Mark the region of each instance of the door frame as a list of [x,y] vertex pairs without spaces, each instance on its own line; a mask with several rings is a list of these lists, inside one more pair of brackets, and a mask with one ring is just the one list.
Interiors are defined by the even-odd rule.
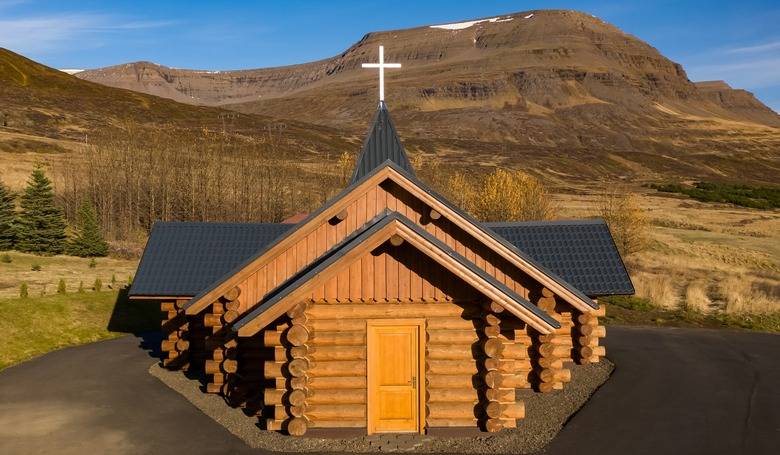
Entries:
[[408,318],[404,319],[369,319],[366,321],[367,377],[366,389],[367,407],[367,433],[372,434],[376,433],[375,429],[373,396],[372,389],[375,386],[372,373],[371,352],[369,345],[371,339],[370,332],[371,327],[385,326],[416,326],[418,329],[418,354],[417,377],[418,401],[417,417],[418,425],[417,432],[421,434],[425,433],[425,401],[426,379],[425,373],[426,327],[426,323],[424,318]]

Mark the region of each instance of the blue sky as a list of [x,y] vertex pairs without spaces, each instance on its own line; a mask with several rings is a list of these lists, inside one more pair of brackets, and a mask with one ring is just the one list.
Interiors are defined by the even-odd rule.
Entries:
[[90,68],[146,59],[169,66],[213,70],[263,67],[305,62],[336,55],[370,31],[419,26],[542,8],[578,9],[593,14],[650,43],[668,57],[684,66],[692,80],[724,79],[734,87],[750,89],[777,112],[780,108],[780,2],[751,0],[733,1],[679,1],[646,0],[638,2],[547,1],[376,1],[372,0],[229,2],[191,0],[187,1],[69,1],[0,0],[0,45],[53,67],[64,68]]

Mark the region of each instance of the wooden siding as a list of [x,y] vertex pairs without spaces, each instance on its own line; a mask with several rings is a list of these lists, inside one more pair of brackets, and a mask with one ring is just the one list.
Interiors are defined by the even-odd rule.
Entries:
[[[288,279],[385,209],[396,211],[413,221],[454,250],[476,264],[522,297],[527,298],[540,286],[508,262],[444,217],[434,220],[429,219],[430,208],[389,179],[382,183],[352,196],[352,200],[346,208],[347,216],[342,222],[333,218],[313,227],[286,250],[282,251],[252,273],[238,285],[242,292],[242,306],[239,312],[243,313],[260,301],[270,291]],[[404,300],[408,299],[445,300],[449,298],[446,291],[431,285],[431,280],[422,279],[419,273],[413,271],[416,253],[405,250],[400,256],[384,254],[354,264],[314,292],[312,298],[344,300]],[[412,261],[412,269],[403,265],[406,260]]]

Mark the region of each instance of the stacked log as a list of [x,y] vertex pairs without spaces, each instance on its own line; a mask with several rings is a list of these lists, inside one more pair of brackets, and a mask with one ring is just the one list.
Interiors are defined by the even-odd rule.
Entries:
[[[238,319],[240,304],[239,298],[241,291],[239,287],[234,287],[211,305],[208,311],[203,313],[203,325],[212,332],[207,340],[210,350],[210,358],[206,359],[204,366],[205,373],[210,377],[205,387],[208,393],[220,393],[227,397],[235,392],[232,387],[236,379],[235,374],[238,370],[237,349],[237,341],[234,336],[226,326]],[[239,397],[231,397],[235,399]]]
[[562,326],[551,334],[537,335],[537,352],[536,365],[538,391],[545,393],[550,391],[563,389],[564,383],[571,381],[571,371],[564,367],[564,362],[571,361],[573,345],[571,336],[573,324],[570,312],[557,311],[555,295],[549,289],[543,288],[540,297],[537,302],[537,306],[559,322]]
[[161,343],[162,364],[165,368],[172,369],[181,369],[186,370],[189,364],[190,343],[188,339],[188,323],[182,309],[187,300],[180,299],[178,300],[161,302],[161,310],[163,314],[161,325],[162,332],[164,337]]
[[458,306],[445,303],[429,303],[415,316],[426,317],[425,390],[425,418],[428,427],[454,427],[465,426],[476,427],[482,413],[479,390],[482,386],[483,380],[479,364],[485,356],[481,349],[479,328],[484,324],[480,319],[480,311],[476,309],[466,313]]
[[598,363],[601,357],[604,357],[606,353],[604,346],[599,345],[599,339],[606,336],[606,328],[598,323],[598,316],[605,316],[605,307],[602,305],[599,309],[589,313],[579,314],[574,323],[574,327],[573,334],[575,350],[575,361],[580,364],[594,363]]
[[[276,380],[276,389],[267,388],[264,393],[264,401],[266,405],[274,406],[274,415],[266,423],[267,429],[277,431],[285,428],[290,435],[300,436],[306,433],[313,416],[326,416],[332,404],[315,405],[316,401],[310,401],[310,374],[314,373],[313,350],[309,347],[313,330],[310,323],[306,303],[301,303],[286,313],[291,323],[277,326],[275,330],[264,331],[264,343],[274,348],[274,360],[265,362],[263,369],[266,378]],[[330,400],[336,399],[331,395]]]
[[515,389],[518,385],[518,377],[521,382],[527,381],[528,369],[520,369],[526,364],[521,360],[507,358],[504,354],[506,345],[514,344],[501,334],[501,319],[499,315],[504,309],[496,304],[487,306],[484,317],[485,325],[483,329],[486,339],[482,348],[487,358],[484,361],[484,381],[486,386],[484,410],[487,417],[485,424],[486,431],[497,432],[504,428],[516,428],[516,420],[524,417],[524,402],[516,402]]

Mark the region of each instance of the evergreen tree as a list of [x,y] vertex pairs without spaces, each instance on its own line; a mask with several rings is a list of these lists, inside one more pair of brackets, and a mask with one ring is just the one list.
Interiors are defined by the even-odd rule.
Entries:
[[75,256],[84,257],[106,256],[108,253],[108,246],[101,234],[96,212],[93,205],[85,199],[80,206],[78,217],[78,230],[75,237],[71,241],[69,247],[69,253]]
[[15,240],[14,227],[15,206],[14,197],[9,188],[4,185],[0,181],[0,251],[5,250],[9,250],[13,248]]
[[50,181],[45,175],[41,168],[36,168],[33,172],[27,186],[21,198],[21,212],[18,218],[16,233],[16,249],[25,252],[49,254],[57,254],[62,253],[66,245],[65,222],[62,211],[55,203],[53,190]]

